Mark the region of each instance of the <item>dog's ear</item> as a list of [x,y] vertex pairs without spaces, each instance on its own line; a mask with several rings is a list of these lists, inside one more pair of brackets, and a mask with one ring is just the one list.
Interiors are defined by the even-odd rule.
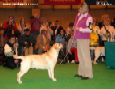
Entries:
[[56,42],[53,46],[56,50],[57,48],[57,44]]
[[60,45],[58,46],[63,47],[63,44],[61,43],[58,44]]
[[55,49],[59,49],[59,43],[56,43],[53,45]]
[[55,43],[54,46],[55,49],[59,49],[63,47],[64,46],[60,43]]

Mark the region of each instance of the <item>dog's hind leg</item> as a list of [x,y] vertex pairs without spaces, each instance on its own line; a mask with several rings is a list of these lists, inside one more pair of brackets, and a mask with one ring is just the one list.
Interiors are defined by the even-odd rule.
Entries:
[[24,74],[28,72],[28,70],[24,71],[25,72],[21,71],[18,73],[17,74],[17,81],[19,84],[23,84],[22,83],[21,79]]
[[21,79],[24,74],[28,72],[29,68],[28,66],[24,66],[27,68],[25,68],[21,66],[21,68],[19,72],[18,74],[17,72],[17,81],[20,85],[22,83]]
[[22,83],[21,78],[24,74],[23,72],[19,72],[18,74],[17,72],[17,81],[20,85]]

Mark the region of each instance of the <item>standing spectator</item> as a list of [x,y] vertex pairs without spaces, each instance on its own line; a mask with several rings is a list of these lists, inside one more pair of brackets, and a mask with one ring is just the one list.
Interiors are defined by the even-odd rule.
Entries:
[[31,30],[34,42],[35,45],[37,36],[38,35],[40,34],[40,25],[41,27],[40,17],[38,16],[34,17],[33,15],[31,18]]
[[19,31],[17,29],[16,23],[14,19],[14,17],[10,16],[8,20],[9,21],[4,22],[3,26],[4,32],[4,36],[6,40],[10,38],[11,35],[15,35],[15,37],[18,37],[19,35]]
[[21,17],[20,19],[17,27],[20,33],[23,34],[24,34],[24,30],[26,27],[26,25],[24,17]]

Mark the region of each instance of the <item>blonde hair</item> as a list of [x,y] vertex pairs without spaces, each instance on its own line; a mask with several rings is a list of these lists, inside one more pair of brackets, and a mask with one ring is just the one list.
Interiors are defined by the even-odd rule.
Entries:
[[88,12],[89,10],[88,6],[86,2],[83,2],[83,3],[80,7],[81,10],[85,12]]

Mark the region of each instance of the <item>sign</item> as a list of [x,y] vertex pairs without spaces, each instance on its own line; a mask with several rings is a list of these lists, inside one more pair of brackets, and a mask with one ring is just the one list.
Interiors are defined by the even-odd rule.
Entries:
[[23,0],[0,0],[0,2],[5,3],[23,3]]
[[49,5],[77,5],[81,4],[82,0],[44,0],[44,4]]
[[18,5],[22,6],[24,5],[27,6],[25,5],[37,6],[38,4],[38,0],[0,0],[0,6],[9,6]]
[[115,0],[85,0],[85,2],[89,5],[115,5]]

